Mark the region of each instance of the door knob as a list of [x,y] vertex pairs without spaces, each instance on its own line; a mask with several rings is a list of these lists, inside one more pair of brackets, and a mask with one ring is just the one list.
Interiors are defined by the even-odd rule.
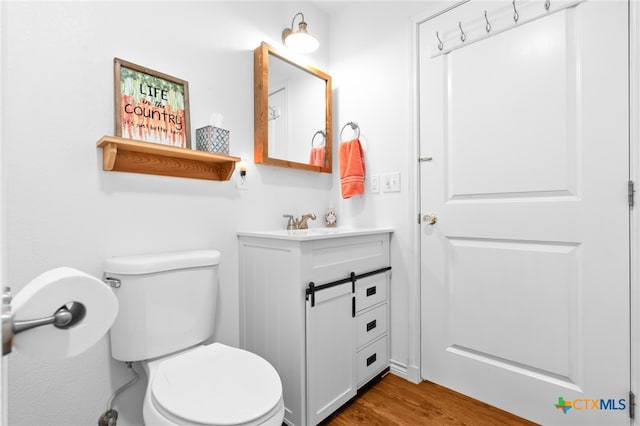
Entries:
[[423,216],[423,220],[426,224],[431,225],[432,225],[436,224],[437,220],[437,216],[433,213],[429,213]]

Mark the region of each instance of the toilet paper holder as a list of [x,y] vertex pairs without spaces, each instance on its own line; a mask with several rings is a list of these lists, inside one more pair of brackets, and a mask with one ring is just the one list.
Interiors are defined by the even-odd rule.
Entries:
[[62,306],[54,312],[52,316],[38,319],[15,321],[11,307],[12,295],[10,287],[5,287],[2,294],[2,308],[1,312],[2,328],[2,356],[7,355],[12,351],[13,341],[13,337],[18,334],[33,328],[51,324],[60,329],[67,329],[81,322],[86,315],[86,308],[82,303],[74,301]]

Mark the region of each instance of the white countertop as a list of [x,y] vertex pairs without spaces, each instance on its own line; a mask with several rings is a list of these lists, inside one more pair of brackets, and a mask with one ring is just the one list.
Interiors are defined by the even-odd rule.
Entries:
[[329,227],[316,227],[312,228],[299,230],[288,230],[284,229],[257,231],[238,231],[237,235],[243,237],[256,237],[300,241],[325,239],[384,233],[389,233],[393,232],[393,228],[360,228],[338,227],[333,228]]

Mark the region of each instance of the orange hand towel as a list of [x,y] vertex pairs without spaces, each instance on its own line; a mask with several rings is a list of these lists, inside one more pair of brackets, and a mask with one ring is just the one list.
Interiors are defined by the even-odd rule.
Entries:
[[342,197],[345,199],[364,194],[365,164],[362,148],[358,139],[354,139],[350,141],[339,144],[339,153],[340,173]]
[[310,156],[310,160],[309,163],[310,165],[324,167],[325,165],[325,159],[326,151],[324,146],[321,147],[313,148],[312,148]]

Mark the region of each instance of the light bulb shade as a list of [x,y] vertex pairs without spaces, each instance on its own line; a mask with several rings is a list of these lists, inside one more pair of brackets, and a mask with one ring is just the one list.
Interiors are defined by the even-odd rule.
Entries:
[[287,48],[288,48],[299,53],[309,53],[318,49],[319,43],[317,39],[307,32],[307,24],[304,20],[304,17],[300,12],[294,16],[294,20],[299,15],[302,17],[302,21],[298,24],[298,30],[293,30],[294,21],[292,24],[292,28],[287,28],[283,30],[282,37],[283,42]]
[[289,48],[297,52],[302,53],[309,53],[317,50],[319,46],[319,42],[314,37],[307,33],[294,32],[289,35],[285,40],[285,45]]

